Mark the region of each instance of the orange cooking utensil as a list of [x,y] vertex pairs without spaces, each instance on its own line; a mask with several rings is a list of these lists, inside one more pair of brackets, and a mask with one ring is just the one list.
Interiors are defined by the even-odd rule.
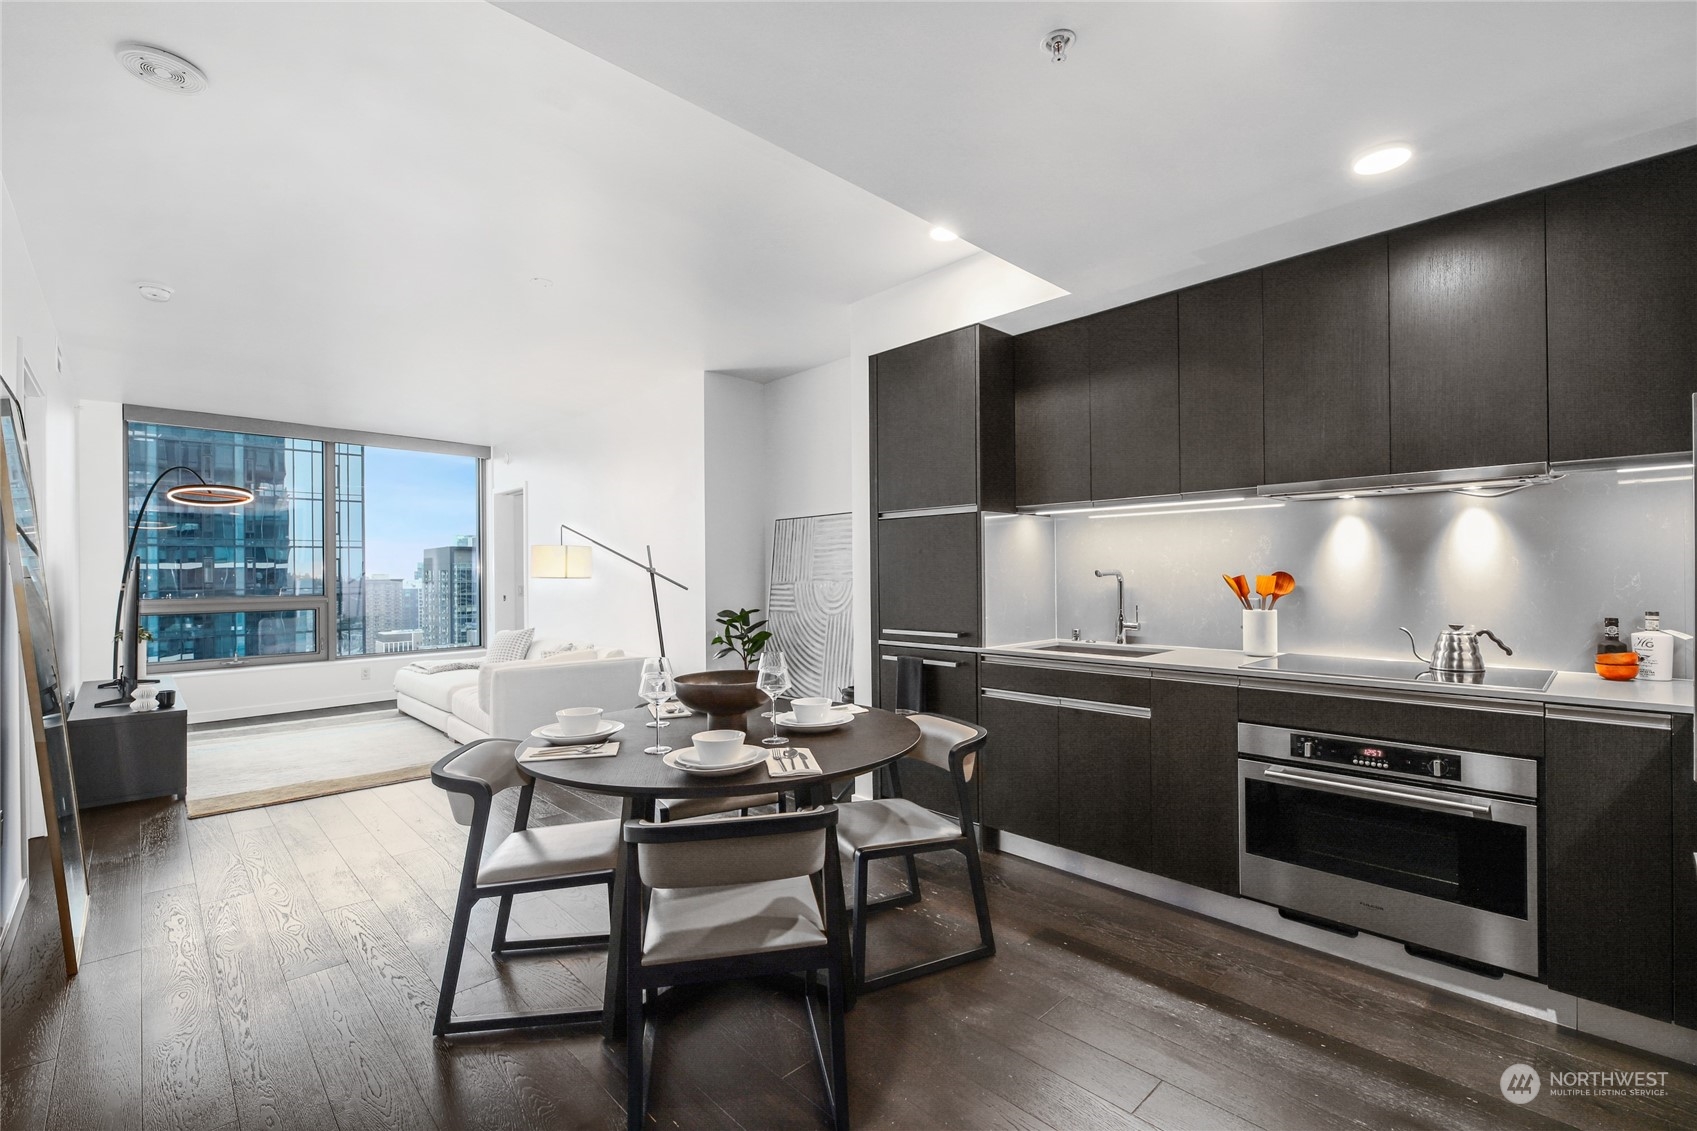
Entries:
[[1222,578],[1245,609],[1251,608],[1246,595],[1246,589],[1240,588],[1240,583],[1244,583],[1246,579],[1242,577],[1234,577],[1222,573]]
[[1257,575],[1256,580],[1256,593],[1261,599],[1261,609],[1269,608],[1267,600],[1274,592],[1275,584],[1275,578],[1271,575]]
[[1274,586],[1268,608],[1275,607],[1277,600],[1293,591],[1296,586],[1295,576],[1283,571],[1276,571],[1273,576]]

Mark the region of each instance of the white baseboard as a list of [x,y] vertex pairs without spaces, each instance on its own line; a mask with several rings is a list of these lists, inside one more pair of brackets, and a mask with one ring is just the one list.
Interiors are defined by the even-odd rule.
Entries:
[[[0,929],[0,975],[3,975],[9,963],[13,948],[19,934],[30,886],[30,877],[26,874],[22,879],[11,906],[6,909],[3,925]],[[28,845],[27,839],[23,846],[27,857]]]
[[1697,1064],[1697,1031],[1633,1014],[1551,990],[1541,983],[1511,974],[1495,979],[1408,954],[1400,943],[1363,933],[1352,939],[1283,918],[1275,907],[1252,900],[1223,894],[1056,847],[1002,831],[997,834],[1000,851],[1155,900],[1382,971],[1457,993],[1483,1002],[1684,1062]]

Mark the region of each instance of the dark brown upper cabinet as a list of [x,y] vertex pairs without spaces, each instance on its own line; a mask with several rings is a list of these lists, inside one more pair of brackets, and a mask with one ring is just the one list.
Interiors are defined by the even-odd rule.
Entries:
[[1689,149],[1550,189],[1546,194],[1547,221],[1550,459],[1569,460],[1683,451],[1691,448],[1691,395],[1697,391],[1697,149]]
[[1013,492],[1013,406],[1011,338],[985,326],[971,326],[878,354],[872,360],[875,497],[878,512],[963,506],[997,510],[1010,509]]
[[1396,231],[1389,234],[1391,461],[1393,473],[1539,462],[1548,459],[1548,392],[1545,333],[1544,196],[1533,194],[1483,206]]
[[1263,427],[1263,320],[1261,271],[1251,271],[1181,291],[1178,295],[1178,334],[1180,486],[1186,492],[1252,487],[1264,482]]
[[980,641],[980,516],[976,511],[878,519],[874,530],[877,577],[877,632],[880,639],[917,644],[977,646]]
[[1385,474],[1391,471],[1387,239],[1382,234],[1270,265],[1262,271],[1265,368],[1265,482],[1278,484]]
[[1016,505],[1023,506],[1088,501],[1091,496],[1091,377],[1086,320],[1077,320],[1029,332],[1014,339],[1015,398]]
[[1180,488],[1178,336],[1177,295],[1170,294],[1099,313],[1086,319],[1090,370],[1090,434],[1091,498],[1102,500],[1177,493]]

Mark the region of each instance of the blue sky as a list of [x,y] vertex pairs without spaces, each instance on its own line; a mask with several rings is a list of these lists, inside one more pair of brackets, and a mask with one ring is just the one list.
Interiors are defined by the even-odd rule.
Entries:
[[369,447],[364,448],[365,466],[366,573],[411,579],[424,549],[453,544],[457,537],[477,534],[477,462],[475,458]]

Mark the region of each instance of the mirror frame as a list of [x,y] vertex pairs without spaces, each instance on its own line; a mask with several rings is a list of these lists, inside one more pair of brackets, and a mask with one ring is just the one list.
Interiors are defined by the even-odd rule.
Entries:
[[[28,461],[26,433],[20,405],[8,384],[0,378],[0,532],[17,621],[24,692],[27,698],[43,805],[67,978],[78,973],[89,905],[86,852],[83,843],[67,723],[68,706],[64,700],[46,580],[34,532],[37,510]],[[20,525],[19,500],[27,504],[28,513]],[[35,568],[26,568],[25,547]],[[51,686],[43,687],[43,672],[51,678]]]

